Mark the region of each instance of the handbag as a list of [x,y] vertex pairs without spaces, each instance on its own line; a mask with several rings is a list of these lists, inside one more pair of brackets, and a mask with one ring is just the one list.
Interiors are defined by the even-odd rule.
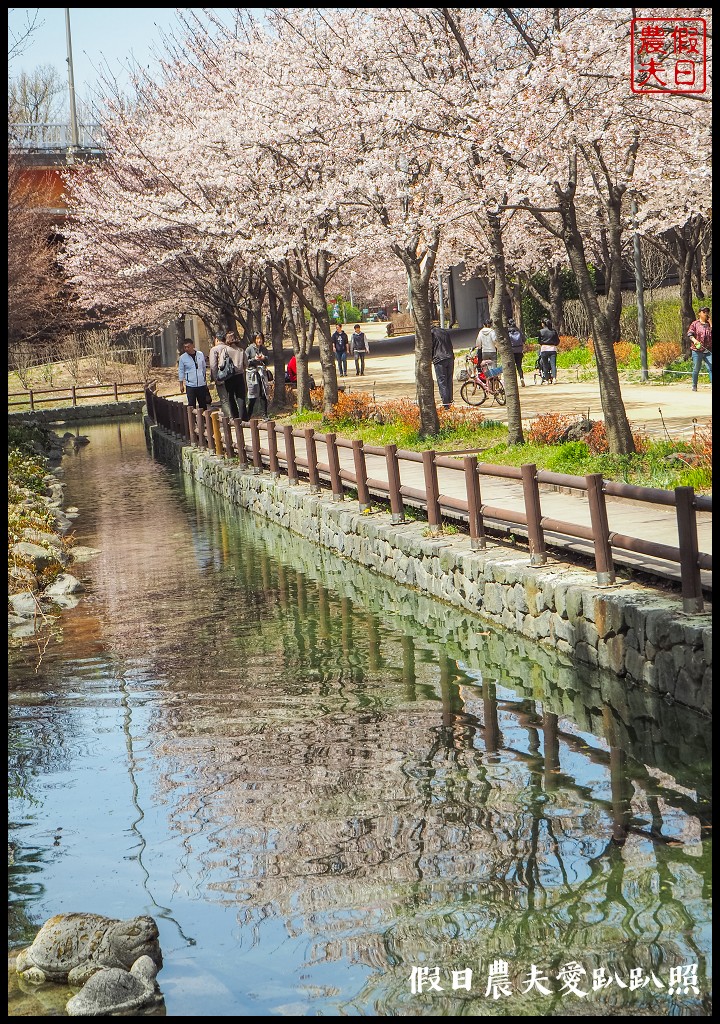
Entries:
[[274,375],[270,369],[266,369],[265,372],[266,378],[268,382],[272,382],[274,379]]

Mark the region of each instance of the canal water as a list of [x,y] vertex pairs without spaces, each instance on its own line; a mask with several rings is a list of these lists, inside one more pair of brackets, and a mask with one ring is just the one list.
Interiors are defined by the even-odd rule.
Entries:
[[[66,504],[79,506],[75,539],[101,553],[80,567],[88,589],[78,607],[61,614],[62,642],[10,653],[10,840],[16,849],[9,873],[10,947],[26,944],[53,913],[86,911],[120,918],[149,913],[158,921],[165,964],[159,976],[168,1015],[350,1016],[609,1015],[706,1016],[710,1014],[710,739],[706,720],[624,688],[622,681],[581,676],[569,662],[458,611],[396,586],[234,507],[149,457],[138,419],[86,428],[92,442],[64,460]],[[68,990],[25,991],[12,982],[10,1013],[61,1016]]]

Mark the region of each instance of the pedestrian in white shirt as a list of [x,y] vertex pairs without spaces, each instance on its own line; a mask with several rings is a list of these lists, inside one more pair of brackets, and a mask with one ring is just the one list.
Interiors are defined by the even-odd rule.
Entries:
[[476,338],[476,347],[480,354],[480,362],[487,361],[494,367],[497,363],[497,346],[496,348],[497,336],[495,330],[493,329],[490,321],[485,321]]
[[193,408],[197,406],[204,411],[211,403],[211,398],[206,382],[206,375],[207,369],[205,357],[202,351],[196,350],[192,339],[186,338],[184,342],[184,351],[179,360],[178,367],[181,394],[184,391],[187,395],[188,406]]

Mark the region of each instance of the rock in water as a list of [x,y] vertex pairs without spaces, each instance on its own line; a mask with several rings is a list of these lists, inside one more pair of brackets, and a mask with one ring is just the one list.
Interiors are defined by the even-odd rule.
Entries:
[[90,1016],[135,1014],[140,1010],[160,1007],[163,999],[155,979],[158,968],[150,956],[142,956],[133,965],[129,971],[119,968],[103,968],[95,973],[80,992],[69,1000],[65,1008],[69,1016]]
[[162,966],[162,956],[158,940],[159,934],[153,917],[141,916],[126,920],[119,920],[86,913],[58,914],[44,924],[31,946],[21,952],[17,959],[17,971],[25,980],[35,984],[42,984],[47,981],[83,984],[101,968],[110,967],[128,970],[141,957],[148,956],[159,970]]

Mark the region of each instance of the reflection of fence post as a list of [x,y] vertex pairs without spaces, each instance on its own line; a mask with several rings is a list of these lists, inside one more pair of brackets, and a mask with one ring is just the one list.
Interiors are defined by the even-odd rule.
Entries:
[[486,547],[486,539],[482,514],[481,496],[477,458],[471,456],[465,456],[463,460],[465,476],[468,507],[468,518],[472,549],[481,549]]
[[694,505],[695,494],[693,486],[683,486],[674,488],[679,541],[681,582],[684,613],[695,613],[704,611],[700,572],[698,564],[698,542],[696,513]]
[[589,507],[595,553],[595,560],[597,581],[599,586],[606,586],[615,583],[615,575],[609,533],[606,504],[603,489],[603,479],[602,474],[588,474],[586,478]]
[[385,446],[389,496],[391,511],[391,522],[395,525],[404,522],[404,508],[400,489],[401,485],[397,451],[397,445],[390,444]]
[[326,442],[333,500],[338,501],[344,501],[344,493],[340,470],[338,450],[335,433],[326,433]]
[[363,445],[363,441],[359,439],[352,440],[352,446],[360,512],[371,509],[370,495],[367,480],[367,471],[365,455]]
[[294,439],[291,425],[287,425],[283,427],[285,451],[287,466],[288,480],[291,485],[296,485],[298,482],[298,475]]
[[441,516],[437,470],[435,463],[436,452],[432,450],[422,451],[422,457],[426,497],[426,505],[428,517],[428,523],[431,535],[435,536],[441,531]]
[[279,468],[276,429],[275,421],[268,418],[265,422],[265,426],[267,434],[269,461],[269,466],[271,477],[276,480],[279,476]]
[[258,475],[262,473],[262,461],[260,449],[259,424],[257,418],[252,418],[249,425],[250,427],[253,469],[255,474]]
[[530,565],[546,564],[547,558],[541,522],[541,514],[538,482],[537,481],[537,468],[535,464],[523,464],[521,468],[530,555]]
[[316,440],[314,436],[315,432],[313,428],[306,428],[304,431],[308,466],[310,490],[313,494],[320,491],[320,483],[318,470]]
[[241,468],[247,468],[247,458],[245,446],[244,432],[241,418],[233,418],[233,424],[234,428],[239,461]]

